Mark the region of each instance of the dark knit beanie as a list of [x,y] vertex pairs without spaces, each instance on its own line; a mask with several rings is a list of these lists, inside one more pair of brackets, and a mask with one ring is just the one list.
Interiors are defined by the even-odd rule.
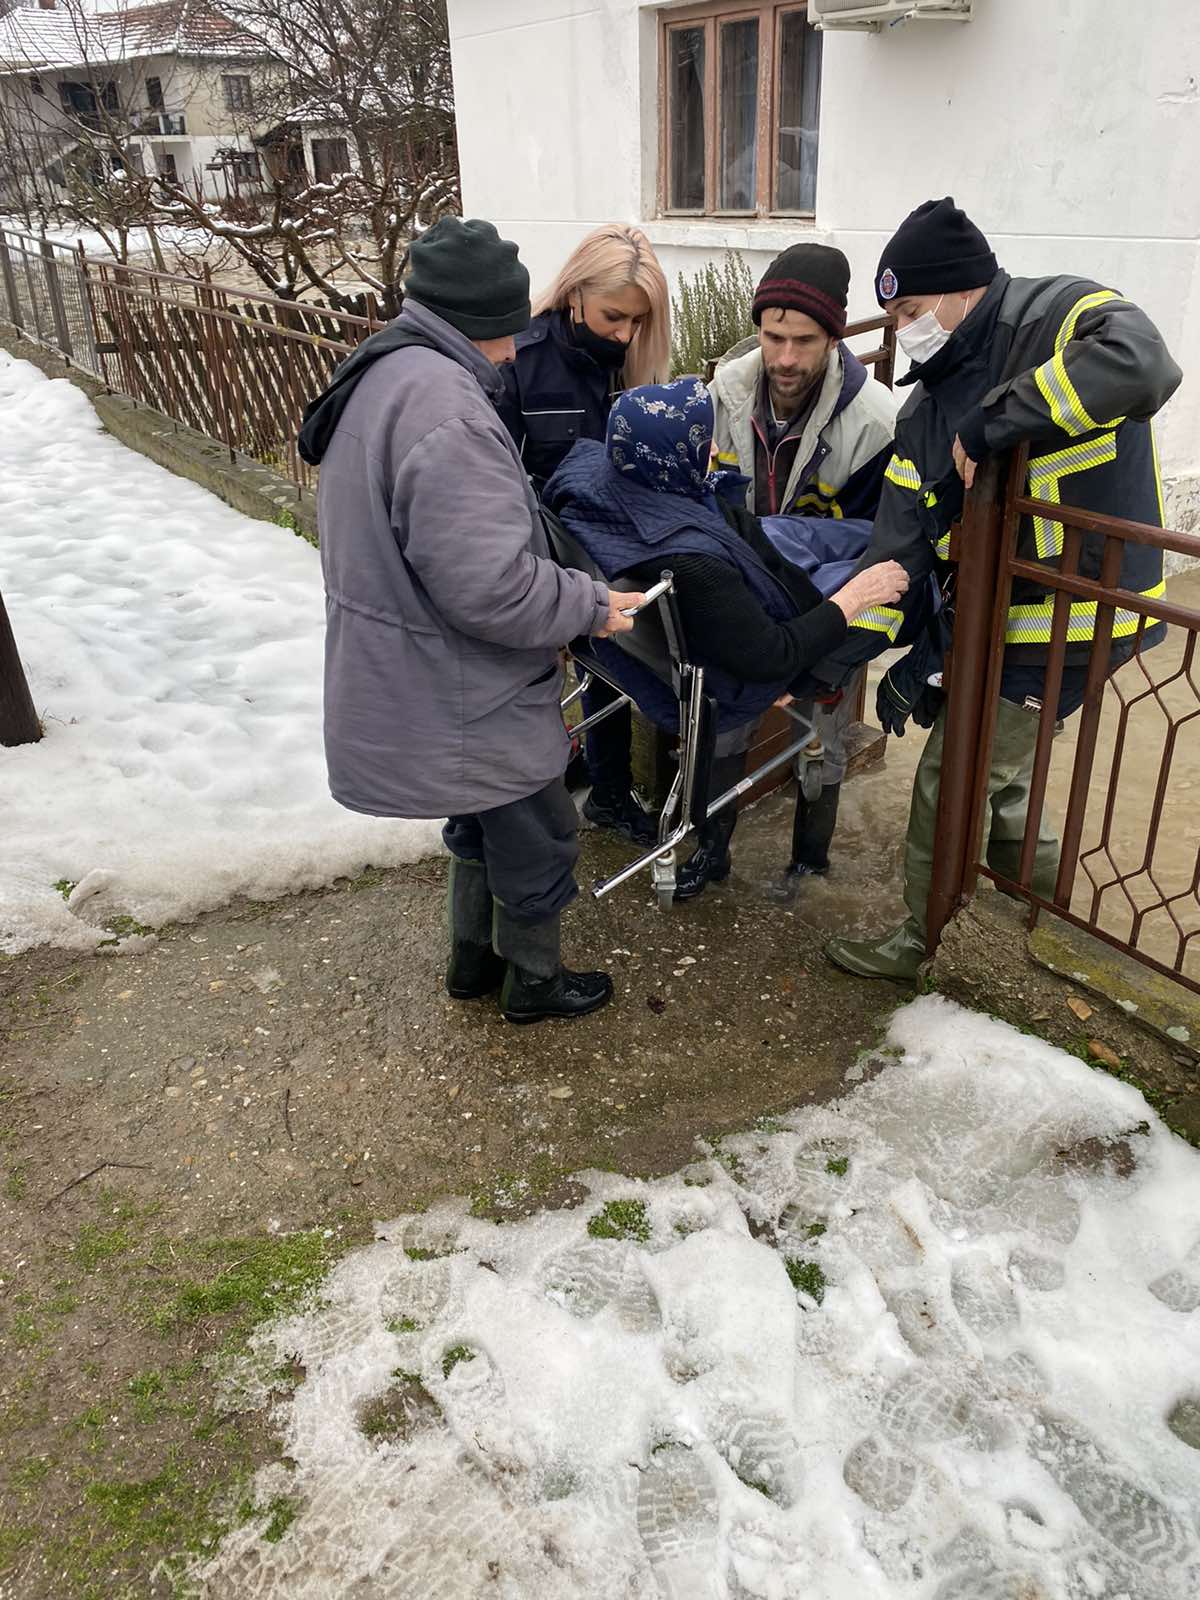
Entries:
[[500,237],[495,226],[487,221],[446,215],[415,240],[410,247],[410,264],[404,292],[471,339],[502,338],[527,328],[531,314],[528,271],[518,258],[518,245]]
[[886,308],[899,296],[911,294],[921,295],[971,289],[988,285],[998,272],[998,263],[985,236],[950,197],[921,204],[905,220],[883,251],[876,274],[877,299]]
[[848,260],[839,249],[815,243],[802,243],[789,248],[776,258],[767,270],[755,293],[752,311],[754,324],[760,324],[763,312],[770,308],[799,311],[811,317],[836,338],[844,336],[850,272]]

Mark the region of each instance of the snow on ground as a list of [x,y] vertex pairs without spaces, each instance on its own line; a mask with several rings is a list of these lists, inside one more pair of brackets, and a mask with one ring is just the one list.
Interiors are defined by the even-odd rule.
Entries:
[[[239,895],[270,897],[376,866],[393,866],[439,849],[435,824],[363,818],[341,809],[328,795],[321,734],[323,595],[318,552],[284,529],[241,516],[201,488],[174,476],[105,435],[84,394],[0,352],[0,482],[4,508],[0,547],[0,586],[46,735],[39,744],[0,750],[0,950],[13,952],[43,941],[86,950],[107,937],[117,913],[151,926],[195,914]],[[69,905],[55,884],[77,884]]]
[[[380,1226],[376,1244],[344,1260],[323,1287],[317,1308],[264,1331],[253,1367],[261,1372],[294,1357],[306,1377],[278,1414],[287,1459],[259,1476],[258,1503],[275,1508],[232,1534],[199,1578],[206,1600],[633,1600],[1100,1600],[1195,1600],[1200,1579],[1200,1156],[1164,1128],[1136,1091],[1013,1029],[928,996],[897,1014],[888,1047],[839,1104],[799,1110],[772,1128],[733,1138],[680,1174],[647,1184],[591,1173],[588,1205],[499,1227],[451,1207]],[[606,1216],[644,1239],[591,1237],[588,1219]]]
[[[74,249],[81,245],[89,256],[100,258],[110,257],[112,253],[105,235],[96,230],[72,225],[51,226],[37,236]],[[177,227],[159,227],[156,232],[163,251],[178,250],[186,254],[202,253],[203,248],[209,241],[196,231]],[[128,252],[134,257],[151,253],[150,236],[147,229],[138,227],[130,230],[127,239]],[[29,231],[23,218],[11,215],[0,217],[0,227],[30,237]]]

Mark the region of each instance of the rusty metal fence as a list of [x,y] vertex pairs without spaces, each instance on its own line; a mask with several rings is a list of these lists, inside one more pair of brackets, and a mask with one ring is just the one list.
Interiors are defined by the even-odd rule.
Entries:
[[[1027,447],[1006,463],[985,463],[967,500],[951,554],[959,562],[953,651],[947,674],[948,703],[929,918],[931,952],[949,918],[973,894],[980,874],[1029,903],[1031,925],[1041,913],[1053,914],[1200,994],[1200,783],[1200,609],[1119,587],[1124,549],[1131,543],[1200,560],[1200,538],[1035,499],[1026,492]],[[1026,819],[1016,876],[1004,876],[980,857],[988,802],[988,772],[1014,578],[1031,580],[1052,597],[1050,635]],[[1069,644],[1085,618],[1090,636],[1082,710],[1063,727],[1057,712]],[[1021,521],[1034,516],[1062,526],[1062,550],[1057,569],[1020,558],[1017,546]],[[1034,891],[1034,868],[1043,818],[1059,807],[1063,813],[1057,877],[1052,895]],[[1101,552],[1098,580],[1079,573],[1085,538]],[[1111,667],[1114,638],[1132,654],[1115,672]],[[1169,625],[1162,643],[1147,638],[1157,621]]]
[[[299,487],[309,487],[315,474],[298,456],[295,442],[304,406],[325,384],[337,363],[385,320],[377,305],[368,296],[362,314],[235,289],[215,283],[205,269],[198,277],[174,275],[89,257],[82,251],[0,227],[0,315],[26,337],[53,350],[106,386],[278,471]],[[876,315],[850,325],[847,339],[881,335],[859,358],[890,388],[895,362],[895,329],[890,317]]]
[[295,440],[304,406],[325,384],[335,365],[383,321],[371,306],[361,315],[216,285],[206,271],[197,279],[94,259],[66,247],[0,229],[0,315],[28,338],[53,350],[113,390],[147,406],[284,474],[299,488],[311,484],[313,472],[298,456]]
[[88,304],[83,256],[69,247],[0,228],[0,314],[33,341],[47,346],[101,379],[94,328]]

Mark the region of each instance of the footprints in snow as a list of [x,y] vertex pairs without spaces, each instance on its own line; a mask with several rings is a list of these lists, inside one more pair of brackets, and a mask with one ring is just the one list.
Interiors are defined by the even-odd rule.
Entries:
[[592,1317],[609,1307],[614,1307],[621,1326],[628,1332],[650,1332],[660,1328],[662,1320],[658,1300],[643,1271],[636,1249],[625,1243],[598,1240],[587,1242],[565,1252],[550,1263],[544,1279],[546,1290],[550,1297],[581,1318]]
[[848,1487],[869,1507],[882,1513],[895,1513],[908,1502],[915,1486],[917,1474],[916,1464],[910,1457],[892,1448],[881,1438],[870,1434],[851,1449],[843,1465],[843,1478]]
[[719,1502],[711,1478],[696,1453],[680,1445],[666,1445],[655,1452],[639,1483],[636,1511],[638,1533],[662,1600],[724,1600],[716,1578]]

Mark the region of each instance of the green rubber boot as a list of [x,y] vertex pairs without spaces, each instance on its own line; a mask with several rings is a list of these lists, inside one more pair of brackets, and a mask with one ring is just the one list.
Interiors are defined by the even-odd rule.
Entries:
[[[1018,879],[1020,856],[1028,806],[1039,719],[1010,702],[1001,700],[994,734],[989,782],[990,824],[987,847],[987,863],[992,870],[1012,880]],[[1035,852],[1031,884],[1033,892],[1048,901],[1054,898],[1060,857],[1059,840],[1042,815]]]
[[836,938],[825,944],[825,955],[837,966],[860,977],[885,979],[915,984],[926,957],[926,910],[931,877],[943,748],[945,715],[943,709],[929,734],[915,775],[905,849],[904,876],[904,898],[910,914],[904,922],[879,939],[858,941]]
[[458,1000],[478,999],[495,992],[500,988],[506,970],[505,963],[492,947],[493,899],[488,888],[484,864],[451,856],[448,876],[447,905],[450,957],[446,975],[446,989],[451,998]]
[[[910,917],[882,939],[870,941],[831,940],[825,947],[827,956],[837,965],[857,975],[915,982],[926,956],[927,903],[931,877],[944,740],[945,708],[932,728],[916,772],[906,842],[904,895]],[[1039,718],[1009,701],[999,700],[988,775],[988,864],[996,871],[1016,879],[1028,805]],[[1032,877],[1033,891],[1048,899],[1053,898],[1059,859],[1058,839],[1041,821]]]
[[877,940],[854,941],[842,938],[831,939],[825,946],[825,955],[838,967],[859,977],[889,979],[899,982],[915,983],[919,975],[919,970],[926,957],[925,933],[909,917],[889,934]]

